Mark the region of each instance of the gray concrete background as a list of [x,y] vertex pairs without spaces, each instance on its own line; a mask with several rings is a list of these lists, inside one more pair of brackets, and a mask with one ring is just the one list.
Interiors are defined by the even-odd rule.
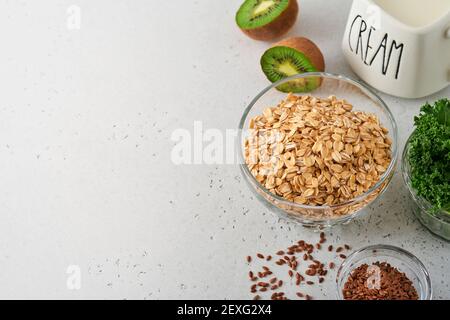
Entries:
[[[244,108],[256,94],[268,84],[259,67],[259,57],[269,44],[247,39],[234,25],[234,15],[241,1],[198,0],[194,1],[111,1],[101,0],[49,1],[1,1],[0,6],[0,36],[3,45],[0,51],[0,177],[0,298],[17,298],[218,299],[250,299],[245,256],[260,251],[268,254],[301,239],[315,241],[318,235],[299,226],[279,220],[254,199],[241,178],[236,165],[173,165],[170,157],[172,132],[180,127],[192,130],[194,121],[201,120],[205,128],[235,129]],[[348,243],[356,248],[371,244],[386,243],[403,247],[418,256],[430,271],[436,299],[450,298],[449,245],[428,233],[414,218],[408,206],[406,190],[397,172],[387,193],[369,209],[366,215],[346,226],[334,228],[328,233],[329,243]],[[289,35],[304,35],[315,41],[324,52],[328,72],[354,76],[341,54],[340,43],[351,1],[302,0],[299,21]],[[422,103],[450,95],[449,88],[425,99],[405,100],[380,94],[392,109],[399,126],[401,148],[412,129],[412,120]],[[334,277],[332,273],[325,284],[310,291],[317,298],[331,299],[335,296]],[[80,29],[73,29],[71,16],[78,7],[81,11]],[[81,275],[79,288],[70,281]]]

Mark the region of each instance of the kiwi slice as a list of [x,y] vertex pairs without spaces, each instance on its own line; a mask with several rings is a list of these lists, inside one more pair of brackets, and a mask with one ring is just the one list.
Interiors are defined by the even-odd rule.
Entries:
[[295,23],[298,13],[298,7],[297,0],[246,0],[239,9],[236,15],[236,22],[240,29],[251,38],[258,40],[270,40],[279,37],[287,32]]
[[[267,50],[263,55],[261,59],[261,67],[266,76],[271,82],[275,82],[287,77],[307,72],[313,72],[324,71],[324,63],[322,54],[315,44],[305,38],[292,38],[282,42]],[[276,88],[283,92],[291,92],[295,93],[310,92],[320,86],[322,80],[318,77],[307,77],[286,82]]]

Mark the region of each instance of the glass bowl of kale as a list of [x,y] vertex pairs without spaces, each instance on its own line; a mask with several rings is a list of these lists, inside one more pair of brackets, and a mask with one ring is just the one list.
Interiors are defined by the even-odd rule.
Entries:
[[414,118],[415,129],[406,143],[402,158],[402,175],[412,200],[413,212],[423,225],[433,233],[450,242],[450,99],[442,99],[435,102],[434,105],[426,104],[422,107],[419,115]]

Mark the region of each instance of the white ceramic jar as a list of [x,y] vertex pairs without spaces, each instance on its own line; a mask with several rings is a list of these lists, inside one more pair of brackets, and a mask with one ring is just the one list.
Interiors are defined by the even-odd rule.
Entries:
[[408,98],[416,98],[426,96],[445,88],[450,82],[450,0],[354,0],[349,16],[342,44],[343,53],[354,71],[361,79],[380,91],[396,96]]

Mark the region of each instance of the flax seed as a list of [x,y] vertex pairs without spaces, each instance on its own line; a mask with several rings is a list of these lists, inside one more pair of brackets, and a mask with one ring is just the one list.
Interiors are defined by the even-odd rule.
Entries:
[[305,273],[310,276],[315,276],[317,273],[316,269],[307,269]]
[[419,297],[413,284],[407,276],[396,268],[385,262],[376,262],[372,264],[378,268],[381,278],[380,280],[383,285],[383,289],[380,290],[368,288],[367,284],[372,274],[369,270],[369,266],[367,264],[363,264],[354,269],[344,285],[343,293],[346,300],[418,300]]
[[264,259],[264,255],[263,255],[260,253],[258,253],[257,256],[258,258],[263,259]]
[[252,259],[251,256],[247,256],[247,262],[250,263],[251,263]]

